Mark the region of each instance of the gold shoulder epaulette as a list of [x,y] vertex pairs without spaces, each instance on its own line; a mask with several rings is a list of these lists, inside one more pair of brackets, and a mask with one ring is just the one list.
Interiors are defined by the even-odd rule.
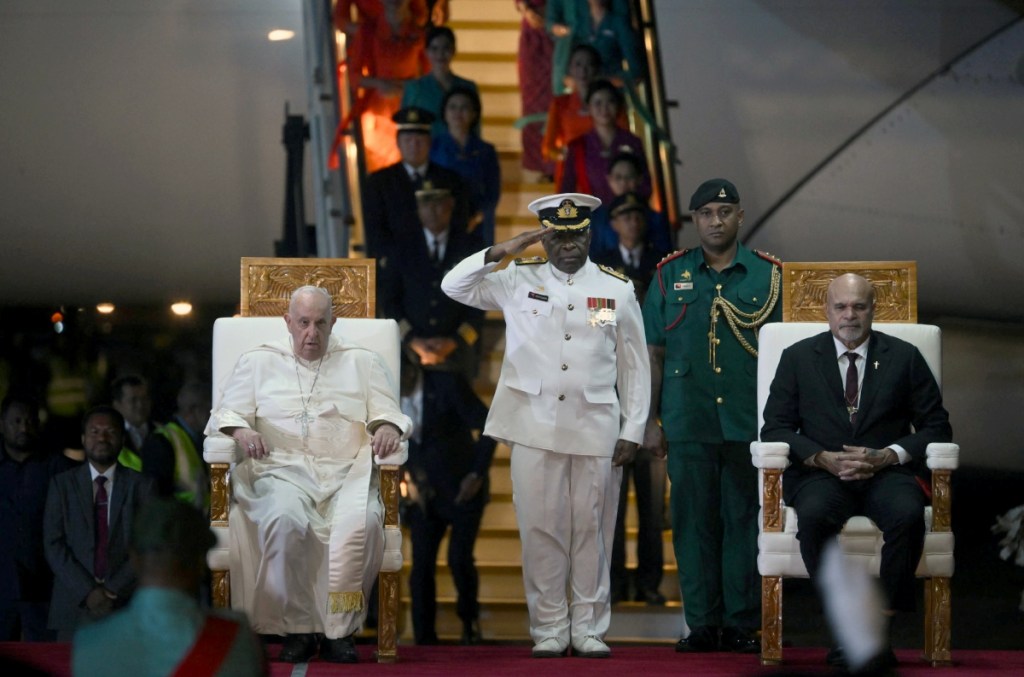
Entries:
[[546,263],[548,258],[541,256],[534,256],[532,257],[526,257],[516,258],[514,261],[515,265],[532,265]]
[[691,249],[683,249],[671,253],[665,256],[657,265],[658,269],[659,268],[666,263],[687,253]]
[[782,266],[782,262],[776,257],[770,253],[754,249],[754,253],[761,258],[777,266]]
[[599,269],[608,274],[612,276],[625,282],[629,282],[630,278],[624,274],[612,268],[602,264],[598,264]]

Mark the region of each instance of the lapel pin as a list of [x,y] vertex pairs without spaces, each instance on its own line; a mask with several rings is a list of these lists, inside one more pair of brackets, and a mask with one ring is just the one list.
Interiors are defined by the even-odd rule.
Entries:
[[879,362],[876,360],[874,363],[874,368],[877,370],[879,366]]

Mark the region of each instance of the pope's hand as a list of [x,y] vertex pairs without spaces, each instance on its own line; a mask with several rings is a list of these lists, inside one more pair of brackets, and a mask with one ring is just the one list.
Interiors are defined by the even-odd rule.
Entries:
[[250,458],[261,459],[269,455],[269,450],[267,449],[261,434],[248,428],[239,427],[234,429],[231,435]]
[[371,442],[371,447],[374,454],[381,458],[385,458],[399,450],[401,442],[401,433],[395,426],[389,423],[384,423],[374,431]]

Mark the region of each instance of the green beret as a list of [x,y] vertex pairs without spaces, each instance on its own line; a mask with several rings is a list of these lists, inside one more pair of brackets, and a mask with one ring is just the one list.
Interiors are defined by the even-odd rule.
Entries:
[[735,186],[726,179],[717,178],[703,182],[692,195],[689,206],[689,211],[694,211],[711,202],[738,204],[740,200],[739,194]]

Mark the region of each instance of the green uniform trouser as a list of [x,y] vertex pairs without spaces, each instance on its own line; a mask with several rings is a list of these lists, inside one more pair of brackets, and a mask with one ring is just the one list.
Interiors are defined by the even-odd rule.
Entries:
[[760,576],[757,569],[758,503],[757,470],[752,466],[748,442],[703,443],[669,442],[668,471],[671,484],[670,501],[674,547],[687,624],[692,628],[703,626],[755,629],[760,627]]

